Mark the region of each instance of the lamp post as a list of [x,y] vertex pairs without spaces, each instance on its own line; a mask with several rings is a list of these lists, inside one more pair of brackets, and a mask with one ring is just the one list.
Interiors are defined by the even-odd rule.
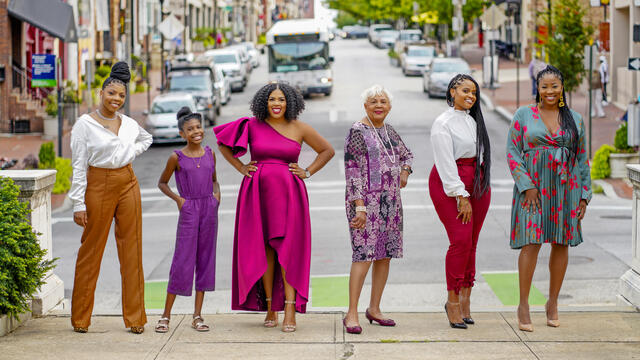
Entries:
[[[161,46],[160,52],[161,60],[161,88],[164,89],[165,85],[165,69],[164,48],[164,36],[162,32],[160,32]],[[165,20],[164,19],[164,14],[165,16],[164,8],[164,4],[165,0],[159,0],[160,4],[160,23]]]

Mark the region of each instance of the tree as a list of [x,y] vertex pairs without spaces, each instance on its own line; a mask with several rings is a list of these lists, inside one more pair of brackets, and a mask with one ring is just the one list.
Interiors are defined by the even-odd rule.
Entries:
[[582,21],[586,16],[586,9],[582,7],[579,0],[557,0],[553,7],[553,18],[554,30],[548,40],[543,46],[549,58],[549,63],[559,69],[562,73],[564,77],[564,87],[566,92],[570,94],[580,86],[583,77],[586,73],[583,63],[584,53],[584,48],[589,44],[589,40],[593,34],[594,30],[592,26],[586,24]]

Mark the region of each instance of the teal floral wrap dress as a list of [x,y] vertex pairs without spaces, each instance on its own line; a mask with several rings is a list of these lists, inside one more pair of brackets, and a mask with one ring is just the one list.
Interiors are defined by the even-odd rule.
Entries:
[[[529,105],[518,109],[512,121],[506,147],[507,161],[515,183],[513,193],[510,244],[511,248],[518,249],[529,244],[556,243],[554,244],[576,246],[583,241],[579,216],[579,203],[583,199],[589,202],[592,196],[589,161],[585,149],[585,127],[581,115],[571,109],[578,131],[578,153],[573,162],[571,153],[573,139],[560,128],[553,135],[541,119],[537,105]],[[539,190],[541,201],[541,211],[529,212],[523,205],[525,191],[534,188]]]

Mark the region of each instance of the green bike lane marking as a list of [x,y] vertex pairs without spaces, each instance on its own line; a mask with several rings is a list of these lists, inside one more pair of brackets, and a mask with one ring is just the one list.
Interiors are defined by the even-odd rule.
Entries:
[[168,281],[146,281],[145,284],[145,292],[144,294],[145,308],[150,309],[164,309],[165,302],[167,291]]
[[[519,304],[519,288],[518,273],[514,271],[515,272],[482,272],[482,276],[503,305],[508,306],[514,306]],[[529,296],[529,305],[544,305],[547,301],[544,295],[532,284]]]

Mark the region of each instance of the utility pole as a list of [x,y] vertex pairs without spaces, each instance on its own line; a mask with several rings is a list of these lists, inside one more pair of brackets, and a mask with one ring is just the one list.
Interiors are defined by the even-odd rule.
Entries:
[[455,26],[453,30],[456,32],[456,56],[461,57],[461,46],[463,26],[462,6],[466,3],[466,0],[453,0],[455,8],[455,18],[454,24]]
[[[162,32],[160,32],[161,41],[160,45],[161,66],[161,88],[164,89],[165,83],[165,69],[164,48],[164,36]],[[160,23],[165,20],[164,19],[164,1],[166,0],[160,0]]]
[[[125,61],[130,65],[128,66],[133,67],[132,58],[133,46],[134,42],[133,35],[133,0],[127,0],[127,4],[126,7],[128,11],[125,12],[125,40],[124,44],[125,54]],[[126,85],[127,93],[126,100],[124,106],[124,111],[125,115],[130,116],[130,97],[131,95],[130,84]]]
[[184,28],[183,35],[183,53],[187,54],[186,53],[187,31],[188,27],[187,20],[187,1],[185,0],[183,2],[183,19],[185,30]]

